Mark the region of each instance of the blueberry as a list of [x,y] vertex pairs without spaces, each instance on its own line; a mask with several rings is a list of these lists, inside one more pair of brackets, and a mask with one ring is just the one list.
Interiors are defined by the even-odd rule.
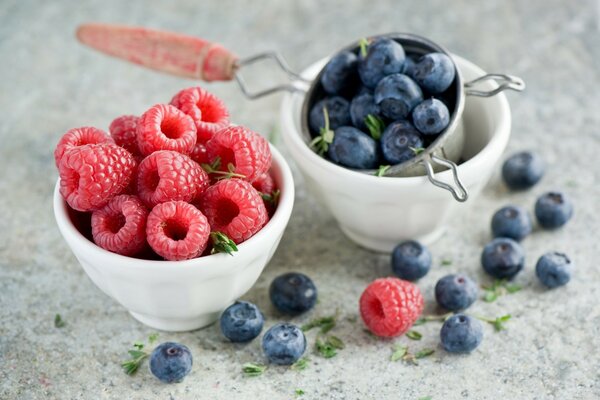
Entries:
[[283,323],[279,323],[270,328],[263,337],[262,342],[263,351],[268,360],[272,363],[280,365],[290,365],[297,361],[304,353],[307,345],[305,336],[300,328],[292,324]]
[[540,181],[544,174],[545,166],[543,161],[539,154],[527,151],[523,151],[512,155],[505,161],[502,167],[502,175],[506,184],[510,189],[517,190],[521,190],[530,188]]
[[452,353],[469,353],[479,346],[483,338],[483,328],[481,322],[474,318],[463,314],[456,314],[447,319],[442,326],[440,333],[440,339],[445,350]]
[[433,98],[425,100],[415,107],[412,113],[413,123],[418,130],[425,135],[435,135],[440,133],[445,130],[449,123],[450,117],[448,109],[442,101]]
[[312,108],[309,115],[309,124],[314,133],[319,133],[321,128],[325,128],[325,118],[323,109],[326,107],[329,119],[329,128],[333,130],[341,126],[350,125],[351,121],[348,101],[341,97],[337,96],[334,97],[326,98],[316,103]]
[[378,39],[369,45],[367,49],[367,53],[366,57],[360,57],[358,65],[358,73],[364,85],[373,89],[383,77],[392,74],[401,72],[405,59],[405,53],[402,45],[395,41],[390,39]]
[[355,96],[359,96],[365,94],[369,94],[373,95],[373,89],[371,88],[369,88],[363,85],[361,85],[358,89],[355,95]]
[[574,267],[572,262],[565,254],[557,252],[549,252],[539,258],[536,265],[536,274],[540,281],[546,286],[550,288],[553,288],[565,285],[569,282]]
[[442,93],[449,88],[453,81],[456,73],[453,61],[446,55],[442,53],[430,53],[421,57],[413,67],[411,77],[425,90],[434,94]]
[[511,279],[523,268],[524,262],[524,252],[521,246],[515,240],[508,238],[495,238],[484,247],[481,257],[481,262],[484,269],[489,275],[499,279]]
[[307,276],[303,274],[294,272],[290,272],[279,276],[272,281],[269,290],[269,295],[272,303],[281,313],[292,315],[297,315],[310,309],[315,305],[317,298],[317,290],[312,280]]
[[413,158],[415,154],[414,149],[423,147],[423,141],[421,136],[417,130],[407,121],[398,121],[389,125],[384,131],[381,138],[381,147],[383,156],[388,163],[393,164],[398,164]]
[[379,116],[379,107],[375,104],[373,96],[370,94],[362,94],[354,97],[350,105],[350,114],[353,125],[357,128],[367,132],[367,128],[365,123],[365,119],[368,115]]
[[382,114],[392,120],[404,119],[409,115],[413,108],[423,101],[423,94],[420,87],[412,79],[405,75],[399,73],[387,76],[380,81],[377,85],[374,92],[374,98],[376,103],[380,108]]
[[538,222],[544,229],[556,229],[566,224],[573,214],[573,205],[570,199],[564,194],[560,192],[547,192],[538,198],[535,204],[535,214]]
[[445,309],[452,311],[459,311],[467,308],[474,303],[478,295],[478,288],[475,282],[467,276],[461,275],[447,275],[439,280],[435,287],[435,297],[438,304]]
[[150,369],[153,375],[163,382],[168,383],[181,382],[186,375],[188,375],[192,367],[192,355],[188,347],[179,343],[171,342],[165,342],[156,347],[151,354],[150,359]]
[[430,269],[432,257],[430,251],[424,246],[418,242],[411,240],[399,243],[392,252],[391,262],[393,273],[402,279],[413,281],[420,279],[428,273]]
[[329,145],[328,154],[329,159],[336,163],[350,168],[361,169],[375,169],[379,164],[378,149],[377,142],[370,136],[354,127],[346,126],[336,129],[332,143]]
[[338,94],[347,91],[356,85],[357,77],[357,68],[358,60],[357,55],[349,51],[344,51],[334,56],[326,65],[321,76],[321,83],[325,91],[330,94]]
[[264,317],[256,305],[252,303],[242,301],[238,301],[226,309],[221,316],[220,321],[221,330],[224,336],[233,342],[247,342],[253,339],[259,335],[263,327],[264,321]]
[[416,62],[415,58],[412,56],[407,56],[405,59],[402,70],[401,69],[400,73],[410,76],[412,75],[413,69]]
[[498,210],[492,217],[491,226],[492,232],[494,237],[507,237],[515,240],[520,241],[532,232],[532,221],[527,211],[519,206],[509,205]]

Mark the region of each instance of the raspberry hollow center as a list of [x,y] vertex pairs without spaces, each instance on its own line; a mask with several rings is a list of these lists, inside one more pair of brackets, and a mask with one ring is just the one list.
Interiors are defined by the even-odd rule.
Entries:
[[370,304],[370,308],[374,316],[375,316],[380,319],[385,319],[385,313],[384,313],[382,304],[380,300],[376,298],[373,298]]
[[201,120],[205,122],[213,123],[219,121],[220,115],[223,113],[219,109],[213,106],[209,103],[204,103],[201,99],[196,105],[201,111]]
[[188,232],[188,226],[184,224],[180,221],[173,219],[168,219],[164,224],[163,229],[165,236],[175,241],[185,240]]
[[158,186],[160,179],[160,177],[157,170],[153,170],[148,173],[148,174],[145,179],[145,185],[151,192],[155,191]]
[[126,219],[123,213],[117,213],[119,214],[113,216],[107,220],[106,228],[112,233],[115,234],[119,232],[125,225],[126,223]]
[[218,211],[216,218],[217,224],[221,226],[225,226],[229,224],[233,219],[239,215],[240,210],[237,204],[231,200],[226,198],[223,198],[218,201],[216,208]]
[[178,139],[184,134],[184,130],[180,128],[181,125],[179,120],[176,118],[170,117],[172,118],[165,118],[161,123],[161,131],[167,138],[174,139]]

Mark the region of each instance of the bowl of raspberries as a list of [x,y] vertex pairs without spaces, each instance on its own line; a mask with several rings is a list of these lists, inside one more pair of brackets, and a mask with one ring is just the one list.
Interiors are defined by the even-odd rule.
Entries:
[[154,328],[169,331],[184,331],[196,329],[214,322],[225,308],[251,288],[277,248],[290,217],[294,199],[294,185],[290,170],[282,155],[259,134],[246,127],[230,124],[227,108],[220,99],[199,86],[177,92],[169,104],[155,104],[140,116],[122,115],[110,123],[108,133],[96,127],[79,127],[67,131],[58,142],[54,154],[59,176],[54,195],[54,213],[60,232],[91,280],[104,292],[122,305],[139,321]]

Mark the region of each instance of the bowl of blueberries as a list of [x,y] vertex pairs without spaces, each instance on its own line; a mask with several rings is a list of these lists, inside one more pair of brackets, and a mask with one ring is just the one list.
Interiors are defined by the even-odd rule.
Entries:
[[310,190],[331,212],[345,234],[360,245],[375,250],[389,252],[400,240],[417,239],[427,244],[441,235],[445,221],[465,200],[475,198],[487,181],[506,146],[510,135],[511,115],[504,89],[521,90],[525,87],[519,78],[502,74],[488,74],[476,65],[447,51],[437,44],[419,36],[410,34],[389,34],[356,41],[331,57],[313,64],[302,72],[302,77],[313,82],[307,92],[296,91],[285,95],[281,108],[282,136],[291,156],[302,173]]

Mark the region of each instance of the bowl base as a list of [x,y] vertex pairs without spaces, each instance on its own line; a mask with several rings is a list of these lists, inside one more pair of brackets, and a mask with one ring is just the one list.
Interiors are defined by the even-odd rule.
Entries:
[[204,314],[193,318],[161,318],[137,313],[130,311],[130,314],[137,320],[145,325],[158,330],[169,332],[180,332],[191,331],[209,326],[219,319],[220,312]]
[[[361,247],[371,250],[384,253],[391,253],[395,247],[400,241],[381,238],[377,238],[364,234],[359,233],[348,228],[340,224],[339,227],[346,236]],[[445,227],[442,226],[431,232],[421,236],[406,238],[406,240],[415,240],[425,245],[430,245],[441,237],[445,231]]]

